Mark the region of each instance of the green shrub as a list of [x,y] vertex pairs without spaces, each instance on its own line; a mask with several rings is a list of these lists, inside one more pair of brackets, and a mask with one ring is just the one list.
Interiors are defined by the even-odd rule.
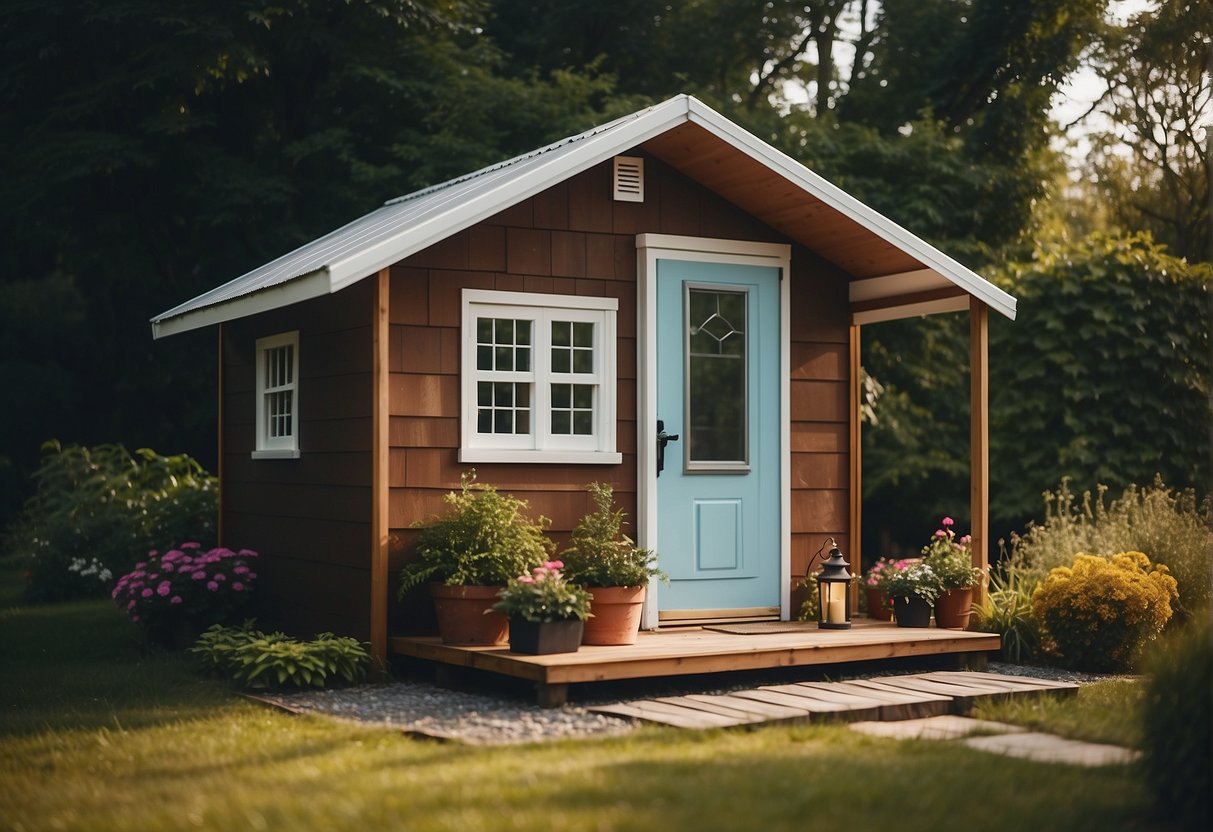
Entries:
[[1028,582],[1018,573],[1012,569],[1005,572],[992,575],[988,594],[982,602],[974,607],[974,628],[980,631],[1000,634],[1001,638],[1001,657],[1006,661],[1022,663],[1036,659],[1039,655],[1041,639],[1040,626],[1032,611],[1032,592],[1037,584]]
[[335,636],[331,633],[321,633],[311,642],[301,642],[280,632],[266,633],[253,629],[256,622],[249,620],[240,628],[214,625],[205,632],[190,651],[198,656],[204,669],[226,676],[245,688],[262,689],[277,687],[322,688],[333,682],[356,683],[365,679],[370,657],[365,648],[353,638]]
[[582,585],[598,587],[629,587],[646,586],[652,577],[664,577],[664,573],[655,566],[655,555],[651,550],[638,548],[633,540],[622,532],[624,509],[613,509],[613,491],[612,486],[595,482],[587,485],[597,509],[584,516],[572,532],[569,545],[559,554],[568,580]]
[[129,571],[142,554],[163,542],[197,541],[208,548],[214,544],[217,505],[217,481],[188,455],[164,456],[144,447],[131,454],[122,445],[64,446],[53,440],[43,445],[44,460],[34,475],[38,488],[7,532],[3,544],[4,552],[24,559],[27,571],[26,601],[45,602],[108,594],[116,576]]
[[1208,830],[1211,822],[1210,802],[1213,797],[1213,717],[1213,637],[1208,623],[1202,622],[1172,636],[1149,664],[1145,680],[1145,702],[1142,710],[1143,728],[1143,765],[1146,781],[1152,790],[1157,810],[1164,818],[1176,822],[1181,829]]
[[1210,500],[1198,504],[1194,491],[1173,492],[1157,477],[1151,487],[1129,486],[1120,497],[1105,506],[1106,487],[1100,486],[1094,498],[1087,491],[1079,502],[1070,491],[1068,480],[1063,479],[1056,493],[1045,492],[1045,523],[1031,526],[1022,537],[1013,535],[1010,562],[1028,582],[1043,580],[1052,568],[1069,565],[1077,553],[1084,552],[1108,556],[1116,552],[1141,551],[1154,563],[1166,565],[1178,584],[1179,602],[1175,610],[1177,622],[1206,615],[1210,606],[1210,575],[1213,571],[1213,536],[1210,532]]
[[533,522],[524,515],[528,503],[509,495],[503,495],[490,485],[475,483],[475,471],[462,475],[461,490],[443,495],[447,511],[420,532],[417,544],[419,560],[405,566],[401,574],[401,597],[413,587],[430,580],[442,581],[449,585],[502,585],[544,563],[555,546],[544,534],[549,522],[544,516]]
[[1141,552],[1124,552],[1108,558],[1083,554],[1076,556],[1072,567],[1056,567],[1032,595],[1032,611],[1069,665],[1098,671],[1130,667],[1144,645],[1161,633],[1172,614],[1171,602],[1176,596],[1176,583],[1162,564],[1152,569],[1149,559]]

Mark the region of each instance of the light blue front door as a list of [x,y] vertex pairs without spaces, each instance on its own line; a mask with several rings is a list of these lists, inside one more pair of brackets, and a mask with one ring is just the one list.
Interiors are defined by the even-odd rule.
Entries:
[[657,553],[671,583],[659,590],[659,618],[665,621],[778,614],[780,605],[781,513],[780,484],[780,283],[779,268],[674,260],[657,262],[657,413],[666,433],[679,439],[664,444],[663,467],[657,478]]

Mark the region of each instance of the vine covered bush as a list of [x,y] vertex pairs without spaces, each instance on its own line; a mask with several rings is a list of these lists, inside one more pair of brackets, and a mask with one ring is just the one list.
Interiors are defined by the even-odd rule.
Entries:
[[36,491],[4,536],[3,551],[24,561],[26,575],[25,600],[36,603],[102,596],[112,591],[114,576],[127,572],[138,558],[131,553],[145,552],[164,541],[198,540],[205,546],[213,545],[217,512],[217,480],[188,455],[164,456],[144,447],[131,454],[123,445],[109,444],[94,447],[64,446],[53,440],[43,444],[43,461],[34,475]]
[[1131,667],[1145,644],[1159,635],[1172,615],[1172,603],[1178,596],[1175,581],[1164,565],[1153,566],[1142,552],[1123,552],[1108,558],[1084,554],[1077,555],[1072,566],[1055,568],[1031,596],[1033,613],[1067,665],[1090,670],[1104,671]]
[[1152,485],[1142,488],[1131,484],[1120,497],[1106,504],[1107,487],[1099,486],[1094,496],[1086,491],[1079,500],[1069,489],[1069,479],[1063,479],[1056,492],[1045,492],[1045,521],[1030,527],[1023,537],[1012,535],[1009,565],[1029,584],[1044,580],[1051,569],[1069,565],[1079,551],[1108,556],[1118,552],[1135,551],[1144,553],[1153,563],[1165,565],[1178,584],[1179,600],[1174,610],[1178,622],[1207,615],[1210,605],[1210,576],[1213,572],[1213,535],[1210,531],[1210,499],[1198,503],[1194,490],[1173,491],[1157,476]]
[[331,633],[320,633],[313,641],[301,642],[280,632],[267,633],[254,629],[255,621],[247,619],[241,627],[211,626],[189,651],[197,655],[204,669],[226,677],[249,690],[284,687],[321,688],[337,683],[355,684],[365,679],[371,659],[364,646],[353,638],[336,636]]

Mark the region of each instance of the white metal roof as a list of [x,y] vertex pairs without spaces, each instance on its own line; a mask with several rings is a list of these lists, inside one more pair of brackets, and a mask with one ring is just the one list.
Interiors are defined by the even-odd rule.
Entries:
[[692,122],[757,161],[804,192],[835,209],[922,263],[923,269],[959,287],[1011,319],[1015,314],[1015,299],[932,246],[866,206],[783,153],[734,124],[691,96],[680,96],[507,161],[391,201],[376,210],[265,265],[154,317],[150,323],[157,338],[257,313],[337,291],[485,219],[556,184],[682,124]]

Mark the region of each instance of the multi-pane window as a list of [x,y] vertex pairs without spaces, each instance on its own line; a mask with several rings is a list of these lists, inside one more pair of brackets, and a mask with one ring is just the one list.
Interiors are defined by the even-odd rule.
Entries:
[[255,456],[298,456],[298,331],[260,339],[256,342],[257,430]]
[[464,395],[461,459],[465,461],[497,461],[606,462],[619,461],[614,447],[615,317],[618,302],[613,299],[464,290],[464,332],[475,334],[464,339]]

